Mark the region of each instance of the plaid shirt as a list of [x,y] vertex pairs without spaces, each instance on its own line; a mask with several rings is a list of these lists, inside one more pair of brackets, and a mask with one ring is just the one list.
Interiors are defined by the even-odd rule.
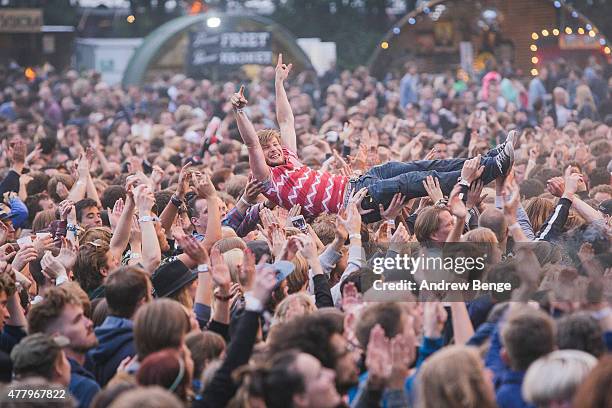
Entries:
[[250,207],[243,216],[236,207],[229,211],[222,222],[222,226],[228,226],[235,230],[236,234],[240,237],[245,237],[250,231],[256,230],[259,219],[259,212],[264,204],[260,203]]

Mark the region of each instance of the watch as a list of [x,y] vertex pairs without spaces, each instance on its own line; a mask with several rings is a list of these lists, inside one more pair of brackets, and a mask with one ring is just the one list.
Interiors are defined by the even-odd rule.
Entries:
[[146,215],[139,218],[139,222],[154,222],[159,221],[159,218],[156,216],[152,216]]
[[174,195],[172,195],[170,199],[173,205],[178,208],[183,204],[183,200],[181,200],[178,196]]
[[205,264],[199,264],[197,267],[197,269],[198,273],[205,273],[209,271],[209,267],[208,264],[204,263]]

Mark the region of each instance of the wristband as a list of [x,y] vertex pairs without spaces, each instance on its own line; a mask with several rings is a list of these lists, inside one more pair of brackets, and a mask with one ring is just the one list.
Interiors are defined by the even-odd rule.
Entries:
[[232,297],[232,295],[230,294],[224,296],[219,294],[220,293],[215,293],[214,296],[217,300],[225,302],[229,301]]
[[180,208],[183,203],[183,200],[182,200],[175,195],[172,195],[170,201],[171,199],[171,202],[175,207]]
[[258,299],[254,297],[251,293],[247,292],[244,297],[245,299],[245,310],[259,313],[263,312],[264,308],[264,306],[262,302]]
[[55,281],[56,286],[59,286],[69,281],[69,279],[66,274],[62,274],[56,278],[56,283]]
[[236,108],[233,110],[237,113],[244,113],[244,108]]
[[204,263],[205,264],[199,264],[197,267],[197,269],[198,273],[205,273],[209,271],[209,267],[208,264]]
[[361,241],[361,234],[359,233],[352,233],[354,234],[349,234],[349,239],[360,239]]
[[140,223],[147,222],[154,222],[159,221],[159,218],[156,216],[150,216],[147,215],[140,217],[139,221]]
[[141,254],[134,252],[130,252],[129,259],[139,259],[141,256]]
[[240,201],[246,205],[248,207],[250,207],[254,205],[254,204],[249,203],[243,196],[240,199]]

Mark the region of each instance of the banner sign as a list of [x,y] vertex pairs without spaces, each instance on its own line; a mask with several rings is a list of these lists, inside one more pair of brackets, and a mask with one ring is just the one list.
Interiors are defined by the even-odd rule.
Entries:
[[5,8],[0,8],[0,32],[9,33],[31,33],[40,32],[43,25],[42,9],[17,9],[13,8],[9,9]]
[[214,33],[203,30],[190,33],[187,57],[187,66],[188,74],[195,75],[213,66],[234,66],[250,64],[263,65],[272,65],[271,32],[234,32]]

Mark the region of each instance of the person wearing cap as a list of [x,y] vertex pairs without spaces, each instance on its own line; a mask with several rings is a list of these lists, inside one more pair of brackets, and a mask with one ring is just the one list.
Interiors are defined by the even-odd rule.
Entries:
[[4,202],[0,203],[0,220],[6,220],[12,223],[13,228],[18,229],[23,227],[26,225],[28,218],[28,209],[15,192],[8,192],[10,193],[5,193]]
[[32,377],[41,377],[51,382],[60,384],[68,388],[71,378],[70,365],[64,352],[64,348],[70,344],[69,340],[63,336],[51,336],[41,333],[36,333],[23,338],[20,343],[15,346],[11,353],[11,358],[13,365],[14,376],[16,380],[22,380]]
[[603,201],[599,206],[598,209],[599,211],[602,215],[607,225],[611,225],[612,215],[612,199],[611,199]]

